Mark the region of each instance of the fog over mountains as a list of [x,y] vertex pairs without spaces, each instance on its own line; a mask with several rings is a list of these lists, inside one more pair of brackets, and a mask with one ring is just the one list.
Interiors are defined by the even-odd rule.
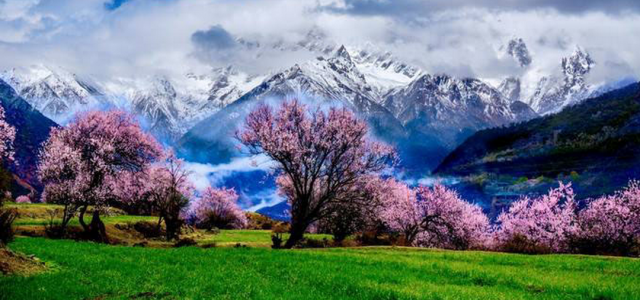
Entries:
[[[213,69],[204,74],[188,73],[179,78],[170,78],[163,75],[125,78],[118,77],[107,81],[98,81],[89,74],[75,74],[60,67],[39,65],[19,67],[2,72],[0,77],[14,88],[18,93],[43,114],[60,123],[65,123],[75,112],[96,107],[117,106],[139,113],[146,121],[149,129],[166,140],[175,141],[195,125],[261,85],[271,85],[279,79],[289,88],[278,92],[305,94],[326,100],[339,99],[353,103],[357,97],[360,106],[381,105],[405,126],[418,118],[427,119],[427,127],[450,127],[452,122],[460,132],[498,125],[529,118],[534,115],[523,104],[528,105],[537,115],[555,112],[594,92],[596,87],[588,85],[585,79],[595,64],[587,52],[578,47],[558,64],[558,74],[538,74],[537,70],[526,71],[534,60],[522,38],[515,38],[500,46],[501,55],[509,56],[525,70],[524,76],[515,74],[495,86],[478,78],[456,78],[447,74],[432,74],[396,59],[392,53],[378,49],[374,45],[344,46],[327,41],[321,33],[311,31],[301,40],[287,45],[281,42],[265,45],[239,38],[236,43],[255,52],[255,59],[270,59],[261,55],[275,50],[299,52],[314,58],[302,64],[283,65],[281,69],[262,74],[251,74],[232,65]],[[455,136],[442,138],[449,149],[459,142]],[[298,73],[305,75],[309,80],[301,83]],[[365,107],[358,107],[365,114]]]
[[[476,78],[460,78],[447,74],[432,74],[397,58],[394,54],[367,43],[360,45],[344,45],[332,42],[318,30],[312,30],[300,40],[288,43],[280,41],[268,44],[237,37],[234,43],[251,54],[254,60],[269,60],[269,52],[282,51],[310,58],[301,63],[282,64],[281,68],[258,74],[240,65],[230,65],[199,73],[189,72],[180,77],[161,75],[96,80],[91,74],[76,74],[61,67],[40,65],[27,65],[3,71],[0,78],[14,88],[18,94],[44,115],[63,125],[77,112],[92,109],[122,108],[139,115],[144,127],[166,144],[178,148],[180,154],[189,161],[206,165],[228,164],[242,155],[237,149],[233,134],[249,111],[259,102],[274,103],[283,99],[297,97],[314,104],[346,106],[369,122],[376,137],[397,147],[401,157],[401,170],[412,176],[428,174],[449,152],[478,130],[519,122],[559,111],[592,95],[597,95],[618,86],[614,83],[588,84],[589,73],[598,66],[587,51],[577,46],[557,63],[557,70],[545,74],[535,67],[536,57],[528,49],[524,39],[514,38],[496,46],[498,59],[511,59],[521,70],[501,80]],[[263,191],[261,187],[248,187],[247,194]]]

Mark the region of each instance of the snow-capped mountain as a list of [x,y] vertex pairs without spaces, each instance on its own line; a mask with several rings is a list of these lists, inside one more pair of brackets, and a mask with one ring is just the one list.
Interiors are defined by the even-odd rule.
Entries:
[[[477,79],[458,79],[444,75],[437,76],[421,75],[405,86],[401,85],[382,94],[377,80],[369,81],[370,77],[364,74],[346,47],[341,46],[327,58],[319,57],[312,61],[297,65],[273,75],[235,102],[193,127],[178,143],[184,156],[199,162],[226,162],[236,154],[230,138],[245,115],[258,103],[293,95],[301,95],[310,101],[334,101],[351,108],[370,123],[376,136],[396,146],[406,164],[418,168],[432,167],[451,149],[457,146],[467,136],[480,129],[529,118],[533,112],[522,108],[525,104],[520,102],[517,111],[512,110],[512,101],[506,100],[498,90]],[[406,72],[405,78],[416,76],[420,71],[412,71],[407,66],[403,68],[389,68],[394,71]]]
[[0,74],[0,78],[12,86],[22,97],[43,114],[57,122],[63,124],[77,112],[100,107],[115,107],[129,110],[141,116],[145,126],[158,136],[169,141],[177,139],[196,123],[237,99],[259,83],[265,77],[248,75],[230,67],[217,69],[203,75],[187,74],[183,77],[170,79],[164,76],[156,76],[145,78],[118,78],[98,84],[93,80],[84,79],[63,69],[43,66],[33,66],[25,69],[5,71]]
[[513,77],[509,77],[502,81],[498,88],[497,88],[500,93],[508,100],[512,102],[520,100],[521,96],[521,82],[519,78]]
[[526,101],[535,111],[542,115],[557,112],[568,106],[588,98],[595,88],[587,84],[586,77],[595,64],[587,52],[577,47],[573,53],[568,57],[562,59],[561,67],[562,73],[543,77],[538,84],[534,94]]
[[197,124],[178,142],[183,155],[194,161],[203,162],[218,162],[227,161],[233,157],[235,149],[232,144],[233,133],[238,127],[243,118],[256,104],[261,102],[282,99],[295,94],[311,101],[322,101],[328,103],[338,103],[352,109],[369,121],[375,131],[383,138],[390,135],[400,138],[405,137],[402,126],[387,109],[378,104],[379,95],[367,82],[366,78],[358,69],[345,47],[340,47],[329,58],[319,57],[312,61],[297,65],[277,73],[266,79],[262,83],[222,110]]
[[25,99],[36,109],[49,118],[59,123],[63,123],[68,117],[76,111],[86,107],[95,106],[104,101],[102,93],[99,90],[90,80],[82,79],[76,75],[59,68],[53,68],[40,65],[21,69],[14,69],[0,73],[0,79],[8,83],[19,95]]
[[477,79],[459,79],[446,75],[423,75],[406,87],[394,91],[385,98],[384,106],[392,112],[405,126],[426,134],[435,133],[445,148],[455,147],[471,134],[480,129],[503,125],[511,122],[523,120],[521,112],[515,113],[511,108],[511,101],[505,97],[500,91]]
[[108,87],[109,93],[114,101],[124,98],[128,101],[125,105],[134,112],[140,114],[146,122],[146,126],[157,135],[170,141],[176,140],[192,127],[196,123],[226,106],[237,99],[260,82],[263,78],[258,76],[253,77],[229,67],[212,70],[211,74],[197,75],[190,73],[183,77],[172,80],[164,76],[157,76],[143,80],[133,81],[122,80]]

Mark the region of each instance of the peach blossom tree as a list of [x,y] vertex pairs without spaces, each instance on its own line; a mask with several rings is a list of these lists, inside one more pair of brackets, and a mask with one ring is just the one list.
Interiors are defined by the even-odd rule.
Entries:
[[277,164],[276,170],[280,175],[278,182],[281,192],[287,199],[291,207],[291,225],[290,236],[284,248],[291,248],[301,240],[309,225],[334,213],[341,204],[357,200],[365,206],[368,202],[360,197],[352,197],[359,182],[382,171],[395,160],[395,154],[392,148],[369,138],[367,124],[345,108],[331,108],[326,111],[319,109],[310,111],[307,106],[296,100],[285,102],[275,110],[266,105],[259,106],[247,116],[244,127],[237,135],[242,144],[253,154],[265,154]]

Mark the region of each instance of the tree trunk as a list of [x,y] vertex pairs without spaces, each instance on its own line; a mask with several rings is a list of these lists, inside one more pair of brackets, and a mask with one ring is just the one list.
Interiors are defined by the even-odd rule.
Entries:
[[307,227],[304,223],[303,223],[296,222],[291,224],[290,235],[287,241],[284,246],[285,249],[290,249],[295,246],[298,242],[302,240]]
[[82,208],[81,206],[79,217],[79,222],[85,231],[86,232],[88,233],[90,230],[89,226],[85,223],[84,218],[84,216],[87,210],[87,206],[83,206]]
[[84,220],[84,216],[88,208],[87,206],[83,206],[80,210],[79,221],[83,228],[85,232],[87,238],[94,241],[107,243],[108,239],[105,224],[100,220],[99,210],[94,208],[91,222],[88,226]]
[[91,230],[90,234],[92,239],[96,241],[101,242],[107,243],[108,241],[107,233],[106,232],[106,228],[104,224],[100,219],[99,210],[95,209],[93,213],[92,221],[91,222],[90,226],[89,226]]

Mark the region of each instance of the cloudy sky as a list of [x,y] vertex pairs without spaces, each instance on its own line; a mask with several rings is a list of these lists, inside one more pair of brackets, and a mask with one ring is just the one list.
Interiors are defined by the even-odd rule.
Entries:
[[640,75],[640,38],[640,0],[405,0],[238,0],[0,0],[0,69],[39,64],[60,66],[74,72],[108,78],[116,76],[128,77],[162,73],[169,74],[183,74],[187,72],[205,72],[212,67],[228,64],[238,65],[251,72],[259,73],[287,67],[310,57],[293,53],[272,53],[259,59],[238,44],[238,38],[261,44],[294,42],[302,38],[311,30],[322,32],[329,40],[350,45],[370,44],[389,51],[401,59],[433,73],[444,72],[459,76],[475,76],[483,78],[499,78],[519,71],[513,60],[500,59],[500,47],[513,37],[523,37],[532,53],[535,68],[546,70],[557,68],[561,58],[568,55],[578,46],[587,50],[598,64],[591,77],[598,80]]

